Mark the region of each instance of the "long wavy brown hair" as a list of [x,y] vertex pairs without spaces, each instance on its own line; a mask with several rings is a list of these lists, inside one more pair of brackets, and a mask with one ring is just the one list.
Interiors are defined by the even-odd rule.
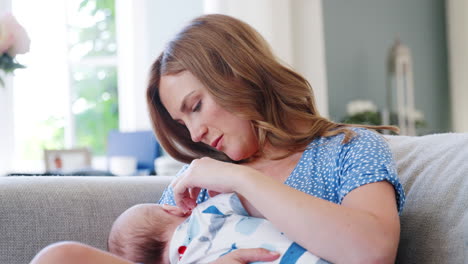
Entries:
[[[257,31],[247,24],[230,16],[214,14],[197,17],[171,40],[152,66],[147,94],[147,101],[154,130],[163,148],[174,158],[183,162],[189,162],[196,158],[207,156],[220,160],[231,161],[227,156],[200,142],[193,142],[187,128],[173,120],[161,102],[159,94],[159,85],[161,76],[188,71],[198,78],[218,104],[225,109],[240,117],[250,121],[255,130],[259,144],[259,151],[256,156],[264,155],[263,148],[267,142],[274,147],[286,150],[288,154],[303,151],[312,140],[322,136],[326,137],[344,133],[343,143],[347,143],[354,136],[354,132],[348,128],[354,125],[335,123],[321,116],[317,109],[311,85],[299,74],[279,62],[275,57],[269,45]],[[369,128],[397,130],[397,128],[389,126],[361,126]],[[283,157],[271,157],[276,159]]]

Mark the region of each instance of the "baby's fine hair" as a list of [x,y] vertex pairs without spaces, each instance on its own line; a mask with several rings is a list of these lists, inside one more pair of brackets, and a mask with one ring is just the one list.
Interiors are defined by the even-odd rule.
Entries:
[[[111,229],[108,241],[108,251],[111,253],[136,263],[153,264],[162,262],[164,250],[167,245],[168,241],[165,241],[163,236],[168,220],[163,216],[158,214],[151,208],[155,204],[139,204],[130,208],[117,219]],[[128,217],[123,221],[124,214],[136,211],[141,213],[137,216],[141,219],[134,219],[135,221],[128,221]]]

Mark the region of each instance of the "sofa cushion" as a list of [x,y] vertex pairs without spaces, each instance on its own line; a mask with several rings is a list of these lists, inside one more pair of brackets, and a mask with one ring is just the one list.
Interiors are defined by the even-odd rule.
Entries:
[[154,202],[158,200],[163,190],[174,177],[154,176],[112,177],[38,177],[25,176],[21,177],[0,177],[0,264],[20,264],[29,263],[35,254],[41,249],[51,243],[64,240],[70,240],[79,241],[105,250],[110,227],[117,216],[130,207],[136,204]]
[[393,136],[388,137],[389,143],[396,160],[398,173],[406,193],[406,203],[401,216],[401,236],[397,259],[397,263],[465,263],[468,259],[468,216],[467,212],[468,204],[468,134],[454,133],[447,133],[419,137]]

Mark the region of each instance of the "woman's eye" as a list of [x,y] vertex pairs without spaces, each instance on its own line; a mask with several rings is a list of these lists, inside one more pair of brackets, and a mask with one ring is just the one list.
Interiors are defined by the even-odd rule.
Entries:
[[195,106],[192,111],[193,112],[197,112],[201,109],[202,103],[200,100]]

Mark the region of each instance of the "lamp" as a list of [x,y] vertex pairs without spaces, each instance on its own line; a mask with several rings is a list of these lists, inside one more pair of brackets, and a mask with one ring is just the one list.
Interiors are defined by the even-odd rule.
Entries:
[[396,91],[396,111],[397,125],[399,126],[401,134],[406,135],[416,135],[415,121],[413,113],[415,112],[414,101],[414,87],[411,52],[409,48],[401,44],[398,37],[390,50],[387,60],[387,83],[386,87],[387,97],[386,107],[382,114],[383,125],[391,125],[391,115],[393,108],[393,95]]

